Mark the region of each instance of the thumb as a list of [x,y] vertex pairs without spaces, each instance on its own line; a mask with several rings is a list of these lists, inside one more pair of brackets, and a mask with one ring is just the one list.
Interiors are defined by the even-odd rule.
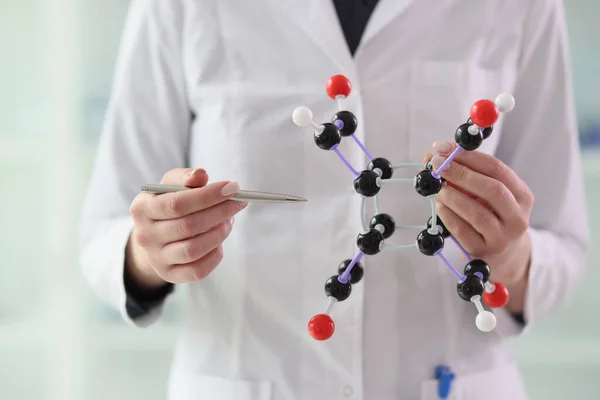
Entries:
[[208,175],[204,169],[181,168],[177,168],[169,171],[164,175],[162,181],[161,179],[161,184],[172,185],[181,185],[191,187],[201,187],[206,185],[208,181]]
[[190,187],[201,187],[205,186],[208,182],[209,177],[205,170],[200,168],[201,169],[194,169],[187,177],[184,185]]

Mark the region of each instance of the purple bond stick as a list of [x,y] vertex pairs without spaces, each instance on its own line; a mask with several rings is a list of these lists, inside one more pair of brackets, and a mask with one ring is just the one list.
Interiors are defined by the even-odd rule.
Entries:
[[355,142],[361,149],[368,158],[370,162],[371,160],[372,162],[373,158],[369,153],[365,147],[361,142],[356,136],[357,135],[353,134],[351,136]]
[[448,158],[442,164],[439,168],[432,173],[432,175],[435,179],[439,179],[441,175],[441,174],[447,167],[454,158],[463,150],[464,150],[461,146],[457,145],[456,149],[452,152]]
[[469,263],[472,259],[471,257],[468,253],[457,240],[455,237],[451,236],[450,237],[451,239],[461,251]]
[[338,281],[342,283],[347,283],[350,279],[350,277],[351,271],[355,264],[359,262],[364,255],[363,251],[359,251],[356,255],[343,273],[338,277]]
[[443,254],[441,250],[434,254],[438,256],[444,261],[444,262],[449,269],[453,272],[460,282],[464,281],[465,277],[464,277],[457,271]]
[[339,150],[337,145],[331,148],[336,154],[337,154],[340,159],[352,173],[356,176],[360,175],[359,174],[350,164],[346,159],[341,153]]
[[[351,136],[355,142],[369,159],[369,161],[373,161],[373,158],[366,149],[365,147],[355,135],[356,134],[352,134]],[[344,125],[343,121],[339,119],[338,119],[334,121],[334,125],[339,129],[343,129]]]

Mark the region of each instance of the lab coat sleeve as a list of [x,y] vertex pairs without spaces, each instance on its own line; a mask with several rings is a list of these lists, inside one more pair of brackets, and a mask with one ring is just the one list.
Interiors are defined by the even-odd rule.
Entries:
[[126,245],[133,225],[129,212],[130,205],[144,183],[159,182],[167,170],[186,166],[186,162],[191,114],[186,95],[183,73],[180,35],[183,29],[181,4],[175,0],[133,0],[128,14],[115,73],[114,85],[87,195],[83,206],[80,261],[84,275],[100,298],[119,310],[125,320],[135,326],[147,326],[157,321],[162,312],[162,304],[142,318],[133,320],[127,313],[123,275]]
[[516,103],[514,110],[505,116],[505,124],[496,156],[513,169],[529,186],[535,197],[535,201],[528,232],[532,243],[529,277],[524,314],[525,326],[518,325],[505,310],[500,310],[498,327],[508,335],[518,335],[536,321],[557,312],[568,304],[577,287],[587,262],[589,234],[578,135],[572,90],[564,13],[562,2],[557,0],[527,2],[532,8],[524,28],[524,39],[520,62],[520,75],[514,92]]

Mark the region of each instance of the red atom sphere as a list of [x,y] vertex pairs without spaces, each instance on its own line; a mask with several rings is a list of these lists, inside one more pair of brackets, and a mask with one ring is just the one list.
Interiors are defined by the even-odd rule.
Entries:
[[334,322],[330,316],[326,314],[318,314],[311,318],[308,324],[308,329],[310,334],[313,338],[317,340],[322,341],[329,339],[333,334],[335,330],[335,326]]
[[493,283],[495,290],[489,294],[487,291],[484,291],[483,298],[484,302],[491,308],[499,308],[503,307],[507,304],[509,297],[509,293],[507,288],[503,285],[499,283]]
[[329,97],[335,100],[337,96],[342,95],[340,96],[348,97],[351,91],[352,87],[351,83],[348,78],[343,75],[335,75],[330,78],[327,82],[326,87],[326,91]]
[[493,101],[489,100],[478,100],[471,108],[470,113],[470,117],[474,124],[480,127],[485,128],[492,126],[499,118],[499,111],[496,105]]

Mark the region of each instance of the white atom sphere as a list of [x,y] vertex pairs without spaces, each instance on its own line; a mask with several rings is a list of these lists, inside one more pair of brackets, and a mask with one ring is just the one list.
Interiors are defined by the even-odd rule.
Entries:
[[498,108],[500,112],[509,112],[514,108],[515,104],[515,100],[513,96],[511,94],[507,93],[503,93],[499,95],[495,98],[495,103]]
[[305,127],[311,124],[313,119],[313,114],[309,107],[301,106],[296,108],[293,112],[292,117],[293,122],[300,127]]
[[482,311],[477,315],[476,320],[476,325],[479,330],[485,332],[489,332],[493,330],[496,326],[496,317],[492,312],[488,311]]

